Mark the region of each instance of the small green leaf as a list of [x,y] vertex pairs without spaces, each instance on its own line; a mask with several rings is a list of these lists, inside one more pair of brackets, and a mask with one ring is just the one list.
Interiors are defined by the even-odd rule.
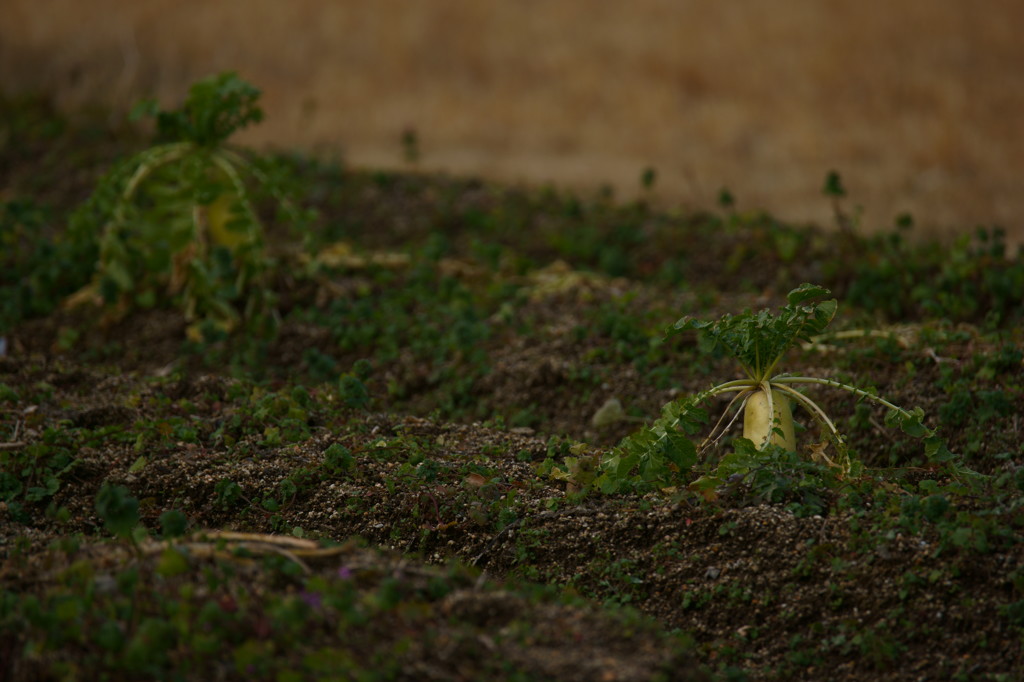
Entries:
[[129,120],[134,122],[146,117],[154,117],[159,111],[159,104],[155,98],[146,98],[136,103],[132,108],[129,114]]
[[626,480],[613,477],[607,474],[605,474],[597,478],[596,480],[598,487],[603,494],[614,494],[620,491]]
[[933,523],[938,523],[945,515],[951,506],[949,501],[944,495],[938,494],[934,494],[924,499],[922,503],[922,510],[926,519]]
[[281,429],[277,426],[269,426],[269,425],[264,428],[264,439],[262,443],[269,446],[280,445],[282,441],[281,436]]
[[1017,627],[1024,627],[1024,599],[999,607],[1000,614],[1006,617],[1010,623]]
[[354,462],[354,458],[348,448],[338,443],[334,443],[327,448],[324,452],[324,468],[333,473],[338,473],[349,470],[352,466]]
[[369,403],[369,394],[367,388],[358,377],[353,374],[344,374],[339,381],[339,391],[343,401],[347,406],[355,408],[366,408]]
[[691,483],[688,487],[691,490],[700,494],[707,500],[713,500],[716,496],[716,489],[725,483],[724,479],[717,475],[706,474],[700,477]]
[[923,421],[925,415],[923,409],[919,407],[910,412],[900,410],[892,409],[886,414],[885,421],[887,426],[899,426],[903,432],[912,437],[919,438],[931,435],[931,430],[924,426]]
[[824,195],[834,198],[841,198],[846,195],[846,191],[842,183],[839,173],[833,170],[828,172],[822,191]]
[[43,500],[53,496],[60,487],[60,483],[59,479],[53,476],[49,476],[45,481],[45,487],[32,486],[27,489],[25,497],[27,501],[34,502]]
[[798,305],[810,299],[819,298],[829,295],[831,293],[829,289],[808,283],[805,283],[787,293],[787,300],[790,305]]
[[242,496],[242,491],[239,485],[229,479],[222,479],[216,484],[214,489],[215,495],[215,503],[223,507],[227,507],[237,502]]
[[128,537],[133,529],[139,522],[139,515],[138,511],[139,503],[137,499],[130,495],[128,489],[123,486],[117,485],[113,486],[105,482],[98,493],[95,503],[96,512],[104,522],[106,529],[112,533],[121,537]]
[[679,432],[670,432],[662,442],[662,451],[667,459],[677,466],[679,476],[689,471],[697,461],[697,452],[695,444],[688,438]]
[[4,383],[0,382],[0,402],[5,402],[16,403],[19,399],[18,393],[10,386]]
[[119,261],[107,261],[106,273],[121,291],[130,291],[133,287],[133,279],[124,264]]
[[107,651],[118,652],[124,644],[125,636],[120,625],[116,622],[112,620],[106,620],[98,627],[93,636],[94,641]]
[[641,184],[645,190],[653,188],[657,178],[657,170],[651,167],[649,167],[644,169],[641,175]]
[[626,419],[626,414],[620,401],[617,398],[613,397],[607,400],[595,413],[591,419],[591,424],[596,428],[600,428],[622,421]]
[[958,527],[951,533],[950,538],[951,542],[956,546],[962,548],[966,547],[971,541],[973,534],[972,528],[967,527]]
[[162,552],[156,568],[158,574],[164,577],[172,577],[186,572],[189,568],[188,562],[185,556],[174,547],[168,547]]
[[166,539],[179,537],[183,535],[187,527],[187,517],[181,510],[169,510],[162,513],[159,518],[163,537]]
[[294,497],[297,493],[298,489],[294,481],[289,478],[285,478],[280,482],[278,486],[282,499],[286,500]]
[[945,439],[935,436],[925,440],[925,455],[929,461],[937,463],[944,463],[955,459],[956,455],[948,449]]

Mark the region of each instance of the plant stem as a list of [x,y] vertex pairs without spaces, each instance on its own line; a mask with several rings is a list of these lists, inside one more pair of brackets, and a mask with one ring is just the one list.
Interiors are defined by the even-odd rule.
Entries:
[[758,382],[751,379],[739,379],[718,385],[709,390],[707,394],[707,398],[713,397],[722,393],[734,392],[749,389],[754,389],[758,387]]
[[792,400],[803,407],[830,430],[835,438],[841,442],[842,438],[834,424],[823,410],[807,396],[786,385],[775,385],[776,389],[786,393],[790,396]]
[[[704,450],[708,445],[716,442],[732,425],[735,422],[750,396],[755,392],[755,388],[748,388],[748,390],[742,390],[734,396],[711,431],[698,448],[698,452]],[[722,423],[734,405],[738,401],[742,401],[739,408],[725,427],[720,429]]]
[[771,379],[772,385],[787,384],[818,384],[842,389],[876,402],[896,411],[902,415],[908,417],[914,417],[910,413],[894,404],[878,396],[858,388],[834,380],[811,377],[781,375]]
[[126,202],[130,200],[137,187],[154,168],[175,160],[179,159],[187,153],[188,149],[193,146],[191,143],[183,142],[165,145],[152,150],[152,153],[148,154],[127,184],[122,195],[122,200]]

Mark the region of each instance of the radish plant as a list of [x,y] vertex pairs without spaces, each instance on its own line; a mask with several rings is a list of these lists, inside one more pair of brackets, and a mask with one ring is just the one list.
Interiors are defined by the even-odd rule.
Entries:
[[[668,336],[694,330],[735,358],[747,376],[719,384],[701,393],[665,404],[661,417],[649,426],[623,440],[602,463],[599,482],[606,491],[616,490],[620,483],[638,474],[640,482],[668,487],[695,464],[702,450],[720,439],[743,412],[743,435],[759,451],[773,445],[795,453],[797,447],[792,411],[794,404],[804,409],[821,427],[827,441],[812,449],[812,458],[832,466],[842,475],[850,472],[851,463],[844,440],[828,414],[800,388],[816,385],[838,388],[888,408],[885,424],[899,427],[913,437],[931,436],[931,431],[923,425],[923,409],[908,411],[868,391],[831,379],[777,373],[779,363],[789,349],[801,342],[810,342],[822,333],[836,314],[837,300],[825,298],[830,291],[807,283],[788,293],[788,303],[776,313],[766,310],[724,316],[710,322],[684,317],[671,328]],[[716,396],[732,394],[732,401],[699,446],[690,439],[709,418],[702,405]],[[831,440],[836,454],[828,456],[825,446]]]
[[195,339],[232,331],[240,321],[262,318],[271,311],[271,294],[262,279],[267,264],[263,246],[263,229],[254,204],[265,196],[275,201],[289,219],[301,222],[304,218],[286,195],[287,174],[273,161],[228,146],[227,139],[235,132],[263,119],[263,112],[257,105],[260,91],[229,71],[194,83],[181,109],[162,112],[153,100],[138,104],[132,116],[155,116],[159,143],[119,163],[101,179],[92,195],[70,220],[73,239],[98,246],[98,260],[92,283],[73,297],[71,303],[90,301],[117,304],[120,312],[133,305],[147,307],[168,296],[180,304],[190,325],[189,336]]

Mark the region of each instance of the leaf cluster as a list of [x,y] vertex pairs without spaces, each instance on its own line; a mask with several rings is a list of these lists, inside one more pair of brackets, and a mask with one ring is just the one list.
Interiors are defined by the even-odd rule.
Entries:
[[845,298],[850,304],[882,315],[889,320],[904,322],[917,318],[938,318],[954,322],[969,322],[993,328],[1012,328],[1020,323],[1024,308],[1024,245],[1013,252],[1003,229],[979,227],[974,234],[964,232],[951,245],[940,241],[910,240],[901,232],[880,233],[867,239],[861,248],[866,257],[851,259],[836,259],[835,265]]
[[154,99],[143,100],[133,109],[132,118],[137,119],[146,116],[155,117],[159,141],[166,143],[177,142],[190,142],[201,147],[212,148],[224,143],[231,135],[251,124],[261,122],[264,115],[257,103],[261,94],[260,90],[238,77],[237,73],[229,71],[205,78],[193,84],[182,107],[175,110],[161,110]]
[[837,300],[830,299],[811,304],[811,300],[829,295],[829,290],[812,284],[804,284],[788,293],[788,303],[775,314],[767,308],[755,313],[748,309],[737,315],[725,314],[717,320],[705,321],[686,316],[677,321],[668,332],[668,336],[685,331],[699,331],[716,346],[721,346],[739,362],[749,377],[758,383],[769,377],[784,354],[797,342],[807,341],[824,330],[836,314]]
[[738,438],[732,442],[733,451],[722,457],[713,473],[703,476],[693,483],[693,488],[701,492],[705,499],[728,499],[743,506],[750,504],[787,504],[798,517],[824,513],[831,499],[842,486],[842,482],[835,469],[823,463],[808,460],[795,453],[771,444],[760,451],[750,439]]
[[661,417],[648,426],[626,437],[602,462],[596,484],[605,493],[619,492],[630,487],[642,490],[669,487],[684,484],[688,473],[697,461],[697,447],[687,436],[696,432],[707,420],[707,412],[699,406],[709,396],[708,391],[676,401],[671,401],[663,406]]

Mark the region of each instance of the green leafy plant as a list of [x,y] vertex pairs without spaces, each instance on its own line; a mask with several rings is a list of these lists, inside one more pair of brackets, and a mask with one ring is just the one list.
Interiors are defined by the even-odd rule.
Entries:
[[[830,293],[827,289],[806,283],[788,293],[788,303],[775,313],[765,310],[725,316],[710,322],[683,316],[669,331],[669,335],[695,330],[737,360],[747,377],[722,383],[702,392],[664,405],[661,417],[649,426],[623,440],[602,463],[601,489],[614,490],[624,481],[638,475],[640,482],[668,487],[696,463],[700,451],[719,440],[743,411],[743,437],[751,441],[759,451],[771,446],[797,451],[792,405],[798,404],[820,425],[827,440],[813,448],[812,458],[830,465],[845,475],[852,466],[843,437],[825,411],[796,387],[807,385],[822,385],[841,389],[887,407],[886,425],[901,427],[907,434],[918,438],[933,434],[923,423],[923,409],[908,411],[868,391],[831,379],[775,373],[786,352],[800,342],[809,342],[822,333],[834,317],[838,306],[836,299],[821,300]],[[736,394],[699,447],[689,439],[707,420],[707,413],[700,405],[721,394]],[[831,457],[825,452],[829,440],[838,452]]]
[[265,197],[273,199],[289,220],[302,221],[305,217],[285,194],[286,176],[274,161],[227,146],[232,133],[262,120],[263,112],[256,104],[261,92],[230,71],[194,83],[181,109],[163,111],[151,100],[139,103],[132,115],[155,117],[159,143],[121,162],[100,180],[93,194],[71,217],[71,234],[77,240],[98,245],[98,260],[93,282],[73,297],[71,303],[98,300],[125,308],[132,305],[149,308],[167,295],[181,305],[190,324],[189,336],[197,340],[233,331],[241,320],[267,319],[272,309],[272,295],[262,278],[267,266],[262,223],[257,213],[257,202]]

